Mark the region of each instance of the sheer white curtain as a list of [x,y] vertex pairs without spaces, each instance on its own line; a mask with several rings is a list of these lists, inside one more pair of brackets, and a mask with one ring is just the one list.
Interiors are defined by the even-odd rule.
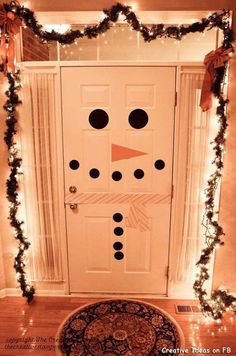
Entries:
[[50,280],[62,280],[61,254],[60,241],[60,227],[58,215],[58,192],[56,172],[57,172],[56,132],[55,125],[55,92],[54,88],[55,78],[53,73],[22,73],[22,98],[23,104],[21,108],[21,140],[23,160],[24,178],[24,189],[26,216],[26,222],[27,232],[32,243],[31,250],[31,271],[32,279],[41,281]]
[[182,153],[183,166],[185,170],[182,174],[184,187],[183,188],[184,211],[180,220],[181,228],[179,240],[176,274],[174,279],[181,282],[189,280],[193,281],[195,274],[195,265],[200,256],[200,252],[204,242],[202,222],[204,211],[204,189],[206,188],[207,178],[210,172],[212,152],[212,148],[210,144],[210,137],[212,134],[211,113],[203,113],[199,106],[201,89],[203,78],[203,73],[183,73],[181,74],[180,97],[180,121],[183,123],[179,126],[185,131],[185,141],[180,143],[184,146]]

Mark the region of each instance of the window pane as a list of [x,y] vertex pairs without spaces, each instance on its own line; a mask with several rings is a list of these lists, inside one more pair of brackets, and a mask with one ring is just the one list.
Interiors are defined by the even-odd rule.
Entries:
[[[76,40],[73,44],[69,45],[60,45],[60,60],[65,60],[69,61],[76,60],[96,60],[97,58],[97,46],[98,40],[97,38],[91,39],[85,38],[81,38]],[[81,26],[76,25],[72,26],[72,30],[76,30],[78,29],[83,30],[85,26]]]
[[103,35],[99,36],[100,52],[100,60],[134,60],[138,59],[138,50],[137,31],[130,31],[130,28],[127,26],[114,26]]
[[187,35],[181,40],[180,47],[180,51],[179,60],[182,61],[199,61],[203,62],[206,54],[213,50],[215,50],[216,46],[217,31],[216,29],[212,29],[212,30],[202,33],[196,32],[198,33],[191,33]]

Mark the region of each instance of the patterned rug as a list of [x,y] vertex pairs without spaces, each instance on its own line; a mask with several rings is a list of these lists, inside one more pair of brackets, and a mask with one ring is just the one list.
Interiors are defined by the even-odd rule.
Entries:
[[80,308],[75,311],[64,321],[59,329],[57,336],[59,342],[57,350],[57,355],[75,356],[115,356],[120,355],[125,356],[160,355],[170,355],[162,352],[162,348],[175,349],[183,347],[183,335],[181,330],[175,321],[168,314],[156,307],[146,303],[133,300],[107,300]]

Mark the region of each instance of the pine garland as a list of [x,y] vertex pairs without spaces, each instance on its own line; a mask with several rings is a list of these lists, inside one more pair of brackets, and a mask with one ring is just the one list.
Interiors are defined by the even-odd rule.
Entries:
[[119,19],[119,15],[123,15],[124,21],[128,23],[133,30],[140,32],[145,42],[150,42],[162,37],[180,40],[189,33],[202,32],[216,27],[222,30],[224,34],[223,47],[228,48],[232,47],[233,37],[233,33],[229,23],[229,11],[224,10],[220,13],[215,12],[206,18],[204,18],[200,21],[189,25],[171,26],[165,27],[165,24],[154,24],[149,27],[141,23],[141,22],[133,11],[131,6],[126,6],[118,3],[110,8],[103,10],[104,14],[104,19],[94,26],[88,26],[83,30],[68,30],[64,35],[53,30],[51,31],[46,31],[42,25],[37,20],[33,11],[23,6],[20,6],[17,1],[13,1],[9,4],[5,4],[3,5],[6,12],[11,11],[24,20],[25,25],[33,31],[42,41],[47,42],[57,41],[61,44],[72,44],[77,39],[85,37],[89,39],[95,38],[100,35],[108,31],[112,27],[112,23],[116,23]]
[[[139,31],[145,42],[150,42],[159,38],[172,38],[176,40],[180,40],[189,33],[202,32],[216,27],[223,31],[222,49],[233,48],[234,35],[229,22],[229,11],[224,10],[220,13],[215,12],[206,18],[189,25],[171,26],[166,27],[162,24],[145,25],[138,19],[130,6],[125,6],[119,3],[104,11],[104,19],[94,26],[88,26],[83,30],[70,30],[63,34],[54,31],[48,32],[37,20],[33,11],[21,5],[15,0],[10,3],[3,5],[6,12],[13,12],[23,20],[26,26],[32,30],[43,42],[57,41],[61,44],[71,44],[77,39],[86,37],[90,39],[95,38],[109,30],[114,22],[116,24],[121,14],[133,30]],[[214,146],[215,158],[213,162],[216,171],[209,177],[206,190],[205,213],[205,218],[204,222],[205,230],[206,248],[204,248],[197,264],[199,272],[193,287],[196,295],[199,299],[202,312],[216,319],[221,318],[224,311],[229,310],[236,312],[236,299],[226,291],[220,290],[214,291],[209,299],[204,287],[205,283],[210,277],[208,267],[210,261],[217,246],[225,244],[221,239],[224,234],[223,229],[218,223],[215,208],[215,200],[217,187],[223,174],[223,159],[226,130],[228,125],[226,112],[228,100],[224,98],[223,84],[227,68],[227,64],[222,68],[216,69],[212,92],[218,100],[217,112],[219,127],[218,133],[214,140]],[[25,272],[24,253],[30,245],[23,233],[22,226],[23,222],[18,220],[16,216],[19,205],[18,196],[18,185],[17,178],[22,160],[19,156],[14,141],[14,136],[17,132],[16,126],[17,122],[15,114],[15,108],[20,102],[17,93],[18,87],[15,81],[20,81],[19,72],[15,74],[7,73],[9,88],[6,94],[8,98],[4,106],[8,116],[7,121],[7,128],[5,139],[9,152],[9,164],[11,171],[7,184],[7,196],[10,203],[10,210],[9,219],[16,232],[16,238],[19,242],[19,251],[16,257],[14,266],[18,275],[18,279],[24,296],[31,301],[35,292],[33,287],[26,281]]]
[[216,320],[221,318],[225,309],[230,310],[236,313],[236,298],[231,295],[226,291],[220,289],[216,290],[212,293],[210,298],[208,298],[206,290],[204,287],[205,282],[210,278],[209,271],[207,266],[212,258],[213,253],[218,246],[223,246],[224,242],[221,238],[225,235],[223,229],[217,221],[218,213],[215,209],[215,201],[217,189],[221,179],[224,165],[223,160],[227,126],[228,127],[226,110],[228,102],[224,97],[223,89],[224,85],[224,81],[226,74],[227,66],[225,65],[224,67],[217,69],[214,83],[212,87],[212,91],[218,100],[218,105],[216,111],[218,117],[219,129],[217,134],[213,142],[213,149],[215,153],[215,157],[212,163],[215,167],[214,173],[209,177],[205,193],[206,197],[205,204],[205,214],[203,224],[205,228],[205,241],[207,246],[203,249],[197,265],[199,271],[193,287],[196,295],[199,299],[202,311],[207,315],[212,317]]
[[[7,128],[4,136],[4,140],[7,146],[9,155],[8,162],[10,169],[10,174],[6,184],[6,195],[9,202],[9,214],[8,218],[10,221],[10,225],[14,228],[15,238],[18,242],[18,252],[14,260],[14,266],[19,284],[22,291],[22,296],[27,298],[28,303],[32,302],[35,291],[33,286],[27,281],[25,269],[26,263],[26,252],[30,245],[30,243],[24,234],[23,227],[24,222],[18,219],[18,211],[21,204],[18,192],[19,187],[18,180],[21,173],[20,169],[22,164],[22,159],[19,154],[19,151],[14,138],[17,133],[17,117],[16,110],[17,106],[21,104],[21,102],[17,93],[20,89],[20,81],[19,70],[15,73],[7,73],[7,78],[9,87],[5,94],[7,98],[3,107],[7,114],[6,124]],[[0,67],[0,72],[4,71],[2,64]]]

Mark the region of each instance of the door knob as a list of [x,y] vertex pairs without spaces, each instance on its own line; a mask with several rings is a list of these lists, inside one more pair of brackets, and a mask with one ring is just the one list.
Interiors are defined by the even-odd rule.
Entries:
[[72,193],[76,193],[77,191],[77,190],[76,186],[70,186],[69,188],[69,192]]
[[78,205],[77,203],[72,203],[74,204],[70,204],[70,209],[73,210],[77,209]]

